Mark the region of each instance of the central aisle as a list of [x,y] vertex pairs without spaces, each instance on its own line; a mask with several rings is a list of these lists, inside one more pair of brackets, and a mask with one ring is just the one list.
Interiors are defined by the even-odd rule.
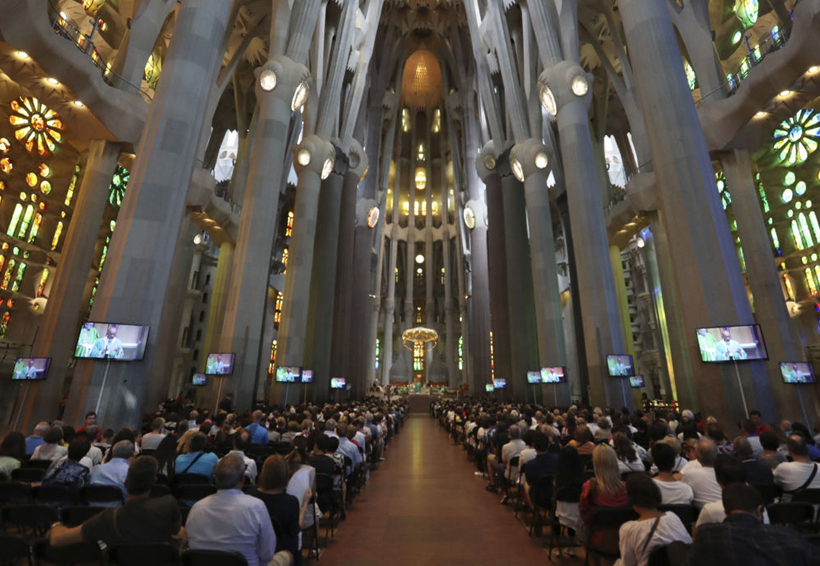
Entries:
[[500,504],[500,496],[485,491],[486,481],[474,477],[475,467],[467,461],[465,452],[451,441],[435,419],[427,415],[412,414],[406,418],[404,427],[388,448],[385,460],[356,500],[318,563],[323,566],[477,565],[547,564],[547,553],[536,538],[530,538],[522,523],[514,518],[511,510]]

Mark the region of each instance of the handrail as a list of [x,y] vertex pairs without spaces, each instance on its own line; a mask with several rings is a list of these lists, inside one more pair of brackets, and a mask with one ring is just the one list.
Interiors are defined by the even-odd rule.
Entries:
[[697,108],[706,100],[718,93],[723,93],[728,97],[736,93],[742,81],[748,78],[750,70],[762,61],[767,55],[780,49],[786,44],[791,32],[791,25],[788,28],[771,32],[767,37],[750,52],[745,55],[735,72],[728,75],[728,80],[718,88],[702,96],[696,103]]
[[[52,28],[57,35],[70,41],[83,53],[89,56],[92,62],[101,72],[103,80],[109,85],[115,87],[126,85],[131,88],[121,90],[131,90],[140,95],[149,103],[153,101],[152,96],[140,87],[132,84],[124,78],[113,71],[105,64],[91,40],[69,21],[65,19],[59,11],[49,1],[48,6],[48,13]],[[116,83],[112,77],[116,77]]]
[[628,184],[631,180],[633,178],[637,175],[644,173],[654,172],[654,167],[652,161],[648,161],[641,165],[635,170],[629,173],[626,177],[626,183]]

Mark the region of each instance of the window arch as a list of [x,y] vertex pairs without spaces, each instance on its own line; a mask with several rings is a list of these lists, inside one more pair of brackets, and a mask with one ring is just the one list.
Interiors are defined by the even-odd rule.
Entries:
[[459,336],[458,345],[458,367],[459,371],[463,371],[463,335]]
[[15,205],[15,206],[9,225],[7,229],[7,235],[13,236],[14,235],[21,216],[23,212],[23,206],[19,203]]
[[800,229],[796,220],[791,220],[791,228],[792,236],[795,246],[796,250],[803,250],[804,246],[802,237]]
[[804,272],[807,284],[809,291],[812,296],[817,296],[818,292],[816,283],[811,268],[805,268]]
[[805,214],[801,212],[798,216],[799,223],[804,242],[806,247],[810,247],[814,245],[813,239],[811,233],[807,219]]
[[30,203],[26,208],[22,219],[19,226],[16,237],[21,240],[25,238],[33,217],[34,213],[34,206]]

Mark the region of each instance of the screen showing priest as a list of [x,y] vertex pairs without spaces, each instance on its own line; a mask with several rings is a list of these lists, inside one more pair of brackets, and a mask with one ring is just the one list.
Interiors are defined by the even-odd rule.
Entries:
[[811,384],[816,382],[815,376],[811,364],[806,362],[780,362],[780,370],[784,383],[791,384],[795,384],[804,383]]
[[74,354],[76,358],[103,359],[125,361],[141,360],[144,356],[149,327],[144,326],[108,323],[85,322],[80,331]]
[[231,375],[233,370],[234,357],[234,353],[212,353],[208,355],[206,362],[206,369],[205,373],[209,375]]
[[15,363],[12,375],[12,380],[41,380],[45,379],[51,362],[51,358],[18,358]]

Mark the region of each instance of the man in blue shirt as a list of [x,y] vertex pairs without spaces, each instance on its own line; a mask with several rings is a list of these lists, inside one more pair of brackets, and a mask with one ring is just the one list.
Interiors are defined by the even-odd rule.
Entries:
[[32,455],[37,446],[39,446],[45,443],[44,437],[50,428],[49,423],[45,422],[40,422],[35,427],[32,435],[25,439],[26,451],[26,455]]
[[339,438],[339,446],[335,453],[341,454],[350,458],[352,462],[352,467],[350,467],[346,470],[347,474],[351,473],[353,468],[362,462],[363,458],[356,445],[348,439],[348,425],[344,423],[339,423],[336,428],[336,433]]
[[186,531],[189,545],[192,550],[213,550],[238,552],[244,556],[249,566],[275,566],[291,564],[293,557],[287,550],[275,554],[276,538],[266,506],[261,500],[243,493],[245,465],[242,457],[237,454],[228,454],[217,464],[214,475],[218,492],[196,503],[191,510],[186,523]]
[[214,476],[214,470],[219,459],[215,453],[204,453],[207,437],[202,433],[195,433],[191,439],[188,453],[177,456],[175,463],[175,473],[201,474],[212,480]]
[[[129,468],[130,460],[134,452],[134,446],[132,442],[127,440],[123,440],[116,443],[112,449],[112,459],[107,463],[101,465],[93,469],[90,475],[90,485],[109,485],[121,488],[124,500],[128,495],[125,483]],[[117,503],[104,506],[119,506]]]
[[268,432],[264,425],[265,421],[265,416],[262,411],[257,410],[252,413],[253,423],[247,427],[247,430],[251,435],[250,443],[254,445],[267,445],[269,440]]

